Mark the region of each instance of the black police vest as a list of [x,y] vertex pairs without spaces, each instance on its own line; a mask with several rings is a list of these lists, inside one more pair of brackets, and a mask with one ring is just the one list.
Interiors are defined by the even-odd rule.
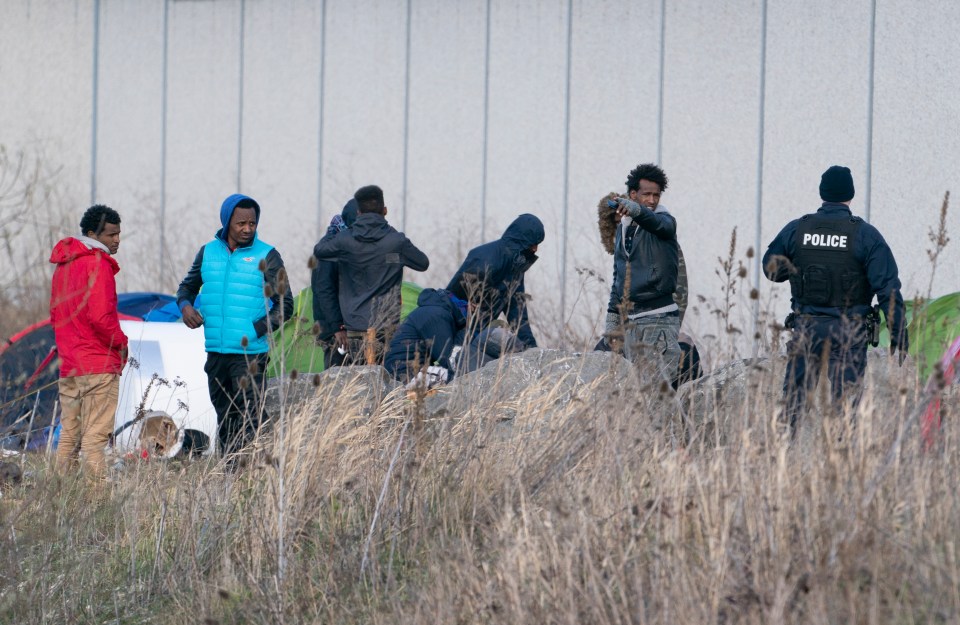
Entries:
[[790,277],[792,297],[801,305],[846,308],[856,305],[870,305],[873,294],[863,266],[854,256],[854,246],[855,238],[864,221],[860,217],[828,218],[812,213],[801,218],[797,227],[796,253],[792,260],[798,271]]

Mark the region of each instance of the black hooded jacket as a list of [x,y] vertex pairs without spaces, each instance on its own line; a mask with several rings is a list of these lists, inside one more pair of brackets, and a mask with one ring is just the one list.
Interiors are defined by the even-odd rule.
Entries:
[[454,371],[449,360],[454,347],[463,341],[462,332],[466,325],[466,321],[460,309],[451,300],[447,291],[427,288],[423,290],[418,297],[418,307],[404,320],[391,340],[383,365],[396,379],[403,380],[413,377],[416,373],[410,366],[416,359],[420,359],[419,366],[435,364],[447,368],[452,379]]
[[314,255],[318,261],[337,261],[339,278],[339,306],[346,329],[352,331],[365,331],[370,328],[382,329],[399,324],[401,308],[401,286],[404,266],[419,271],[425,271],[429,265],[429,258],[402,233],[390,226],[382,215],[375,213],[361,213],[351,228],[328,239],[321,239],[314,248]]
[[538,258],[529,248],[542,243],[545,235],[544,227],[540,219],[530,214],[522,214],[513,221],[500,239],[472,249],[447,286],[447,290],[459,298],[473,302],[477,325],[474,331],[482,330],[503,312],[517,333],[518,338],[527,347],[536,347],[536,340],[529,325],[524,288],[524,274]]
[[[339,300],[339,278],[338,263],[331,261],[318,261],[311,273],[311,286],[313,298],[313,314],[314,320],[319,326],[319,333],[318,337],[322,340],[327,341],[338,331],[343,323]],[[335,217],[321,240],[331,239],[344,229],[351,227],[356,220],[358,212],[356,199],[351,198],[341,211],[339,220]]]

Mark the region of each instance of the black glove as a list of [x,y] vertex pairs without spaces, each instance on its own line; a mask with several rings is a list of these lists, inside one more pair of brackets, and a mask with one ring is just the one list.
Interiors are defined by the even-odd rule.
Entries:
[[903,328],[897,337],[891,333],[890,350],[891,357],[896,351],[898,355],[898,365],[901,366],[907,356],[909,349],[909,341],[907,329]]

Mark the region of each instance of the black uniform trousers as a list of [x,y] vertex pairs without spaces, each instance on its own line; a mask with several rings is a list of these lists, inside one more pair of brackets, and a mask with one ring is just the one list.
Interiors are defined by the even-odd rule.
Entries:
[[822,370],[826,366],[835,408],[840,409],[845,401],[855,408],[860,399],[867,358],[867,330],[865,321],[861,317],[841,318],[798,314],[792,337],[787,346],[788,360],[783,387],[785,403],[785,416],[794,432],[800,416],[805,407],[808,395],[816,386]]
[[223,456],[238,452],[251,443],[261,425],[269,420],[263,405],[268,354],[227,354],[208,352],[204,369],[208,377],[209,394],[217,415],[218,449]]

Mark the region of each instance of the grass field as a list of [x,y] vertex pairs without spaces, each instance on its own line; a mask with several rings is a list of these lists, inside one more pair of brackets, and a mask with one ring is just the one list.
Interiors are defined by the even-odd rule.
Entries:
[[[31,476],[0,499],[0,623],[934,623],[960,620],[960,572],[956,542],[960,505],[952,480],[960,464],[951,432],[932,450],[923,453],[911,412],[916,387],[908,372],[894,369],[891,378],[871,379],[855,421],[815,412],[793,443],[776,426],[777,401],[760,389],[742,405],[730,406],[721,430],[685,446],[675,437],[678,403],[641,392],[610,394],[602,377],[561,403],[550,389],[534,389],[510,402],[517,418],[502,423],[496,405],[429,420],[401,392],[389,396],[371,416],[343,397],[324,396],[286,408],[250,466],[234,475],[212,461],[131,463],[106,486],[91,486],[48,470],[42,454],[25,460]],[[956,402],[947,406],[946,422],[956,411]]]

